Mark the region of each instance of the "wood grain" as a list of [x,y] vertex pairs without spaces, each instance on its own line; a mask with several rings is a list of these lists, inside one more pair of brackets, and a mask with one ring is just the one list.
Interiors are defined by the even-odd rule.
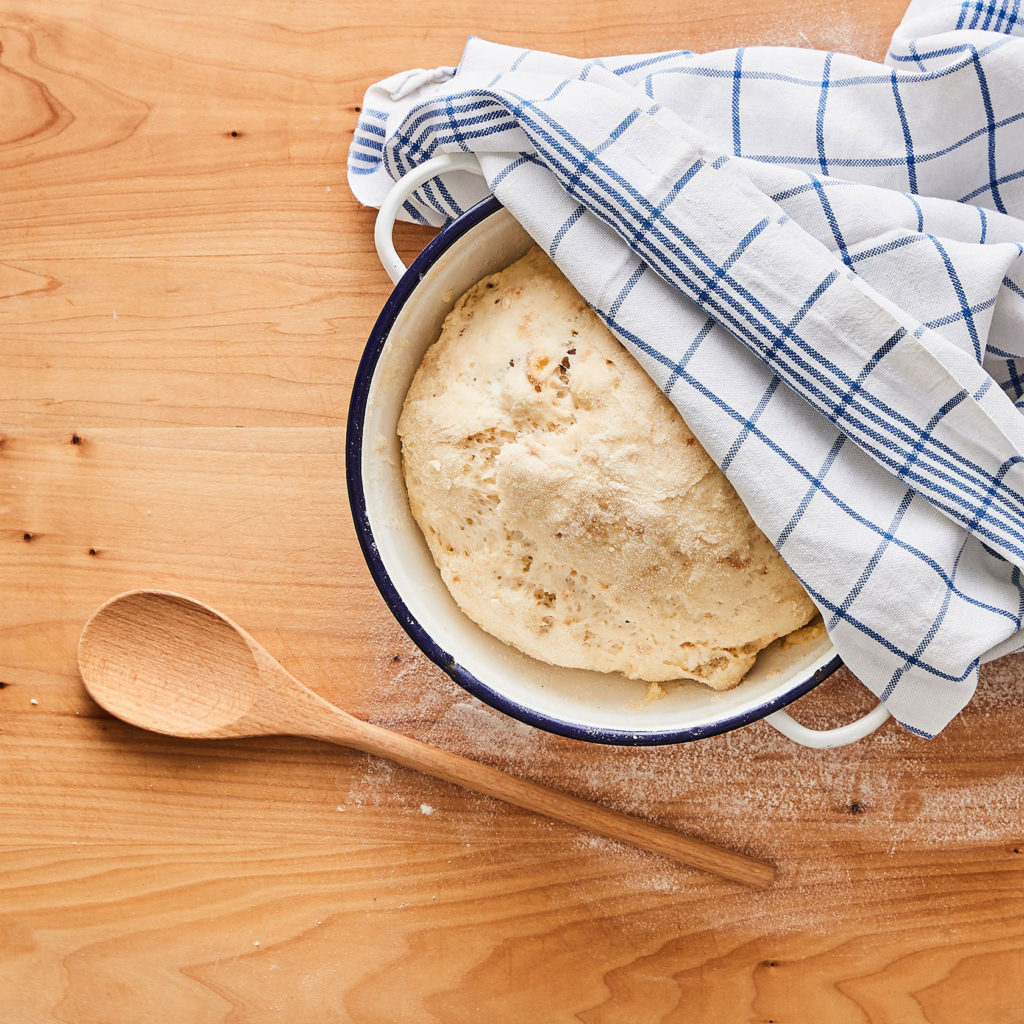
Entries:
[[[684,747],[643,750],[592,747],[529,730],[478,704],[422,659],[387,614],[362,564],[346,509],[343,456],[346,399],[362,344],[389,288],[371,250],[372,216],[347,195],[343,161],[365,85],[401,68],[456,62],[467,34],[581,55],[760,42],[831,47],[881,57],[903,0],[828,0],[813,7],[763,0],[655,2],[637,11],[607,0],[517,3],[191,0],[12,0],[0,13],[0,683],[0,1019],[14,1023],[499,1021],[1018,1024],[1024,1020],[1024,714],[1020,657],[986,667],[976,700],[935,742],[920,742],[891,725],[843,751],[802,751],[761,725]],[[243,623],[291,672],[358,716],[502,769],[784,865],[772,891],[748,892],[370,758],[301,740],[251,739],[201,745],[148,735],[107,718],[86,698],[75,673],[75,642],[88,613],[112,593],[143,585],[192,592]],[[797,714],[812,725],[843,721],[870,702],[845,672],[799,703]],[[399,250],[413,253],[430,235],[404,227]]]

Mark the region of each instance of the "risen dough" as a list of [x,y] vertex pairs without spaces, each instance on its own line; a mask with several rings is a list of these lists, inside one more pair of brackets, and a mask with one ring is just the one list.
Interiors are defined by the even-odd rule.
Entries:
[[445,582],[463,611],[488,632],[532,656],[557,665],[618,672],[651,682],[690,678],[721,690],[737,684],[765,645],[805,624],[816,612],[810,600],[667,398],[627,353],[543,252],[536,247],[507,269],[480,282],[460,298],[414,378],[398,425],[410,505]]

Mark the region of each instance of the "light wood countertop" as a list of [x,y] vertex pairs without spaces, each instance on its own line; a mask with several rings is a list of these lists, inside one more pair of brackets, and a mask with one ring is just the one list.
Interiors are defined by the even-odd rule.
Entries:
[[[475,702],[419,654],[384,607],[363,564],[349,518],[344,477],[345,412],[357,358],[390,288],[372,249],[373,212],[358,207],[345,186],[345,156],[365,86],[399,69],[456,62],[467,34],[583,56],[764,42],[846,49],[879,59],[902,12],[901,0],[828,0],[803,8],[777,0],[519,3],[335,0],[149,0],[11,0],[0,14],[0,986],[0,1020],[8,1024],[504,1021],[1010,1024],[1024,1020],[1024,708],[1020,657],[987,667],[974,703],[933,743],[916,740],[891,723],[865,742],[829,753],[799,749],[761,724],[695,744],[659,749],[603,749],[530,730]],[[148,735],[104,716],[85,696],[75,669],[76,638],[88,614],[112,593],[143,585],[179,590],[214,604],[242,624],[303,681],[353,713],[492,765],[779,863],[773,890],[752,892],[344,750],[286,738],[199,744]],[[872,702],[844,672],[795,706],[809,724],[843,721]],[[431,233],[403,227],[400,248],[412,254]]]

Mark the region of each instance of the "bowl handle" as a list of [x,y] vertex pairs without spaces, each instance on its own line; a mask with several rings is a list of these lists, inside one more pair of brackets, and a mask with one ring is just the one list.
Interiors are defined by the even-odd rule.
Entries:
[[443,153],[428,160],[414,168],[396,182],[381,204],[375,223],[374,238],[378,255],[393,284],[398,282],[407,269],[395,249],[392,236],[394,223],[400,209],[413,191],[430,179],[455,170],[467,171],[482,175],[479,163],[474,154],[466,152]]
[[810,729],[802,725],[783,709],[768,716],[764,720],[788,738],[802,745],[813,748],[826,749],[850,744],[865,737],[878,728],[890,717],[890,713],[883,703],[879,703],[876,707],[862,717],[844,726],[825,730]]

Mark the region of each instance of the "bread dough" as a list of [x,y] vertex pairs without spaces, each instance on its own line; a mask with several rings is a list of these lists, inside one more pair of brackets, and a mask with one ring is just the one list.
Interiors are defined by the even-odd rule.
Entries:
[[536,247],[507,269],[478,283],[459,299],[412,381],[398,427],[411,509],[446,584],[462,610],[483,629],[525,653],[555,665],[597,670],[655,682],[686,678],[723,690],[741,681],[761,648],[811,620],[813,604],[676,410],[541,250]]

